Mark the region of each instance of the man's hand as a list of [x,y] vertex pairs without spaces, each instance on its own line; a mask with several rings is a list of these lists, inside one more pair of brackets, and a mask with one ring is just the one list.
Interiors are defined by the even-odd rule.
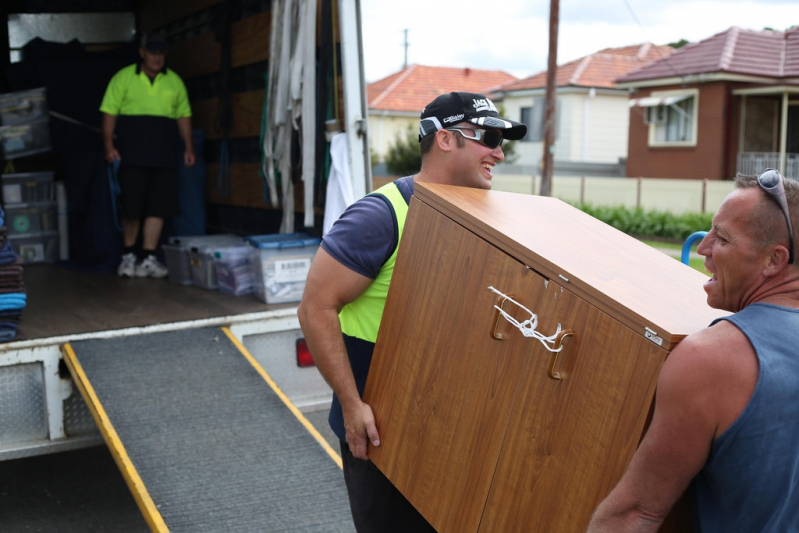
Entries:
[[113,164],[115,160],[121,161],[121,157],[115,147],[106,148],[105,153],[105,159],[109,164]]
[[195,155],[193,151],[187,149],[184,153],[184,163],[186,167],[192,167],[195,163]]
[[344,422],[346,433],[346,440],[354,457],[365,460],[368,459],[367,453],[369,443],[376,447],[380,445],[379,434],[376,427],[373,413],[371,407],[367,404],[363,402],[359,402],[355,407],[344,412]]

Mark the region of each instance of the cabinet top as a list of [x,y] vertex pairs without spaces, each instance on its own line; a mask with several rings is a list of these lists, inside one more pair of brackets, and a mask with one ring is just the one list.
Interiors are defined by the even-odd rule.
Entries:
[[708,307],[703,286],[707,276],[635,239],[556,198],[417,182],[413,199],[423,202],[488,241],[527,266],[579,296],[669,351],[684,336],[706,327],[714,319],[730,313]]

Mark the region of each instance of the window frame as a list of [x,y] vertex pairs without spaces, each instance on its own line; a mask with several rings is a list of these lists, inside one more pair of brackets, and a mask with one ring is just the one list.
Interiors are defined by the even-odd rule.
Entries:
[[[699,95],[699,90],[695,88],[693,89],[686,89],[662,91],[653,91],[649,96],[654,97],[683,96],[686,95],[693,99],[693,114],[690,126],[691,130],[691,140],[685,141],[657,141],[657,132],[659,127],[668,127],[668,121],[661,123],[652,122],[648,123],[648,145],[651,147],[693,147],[697,145],[698,125]],[[651,106],[656,109],[664,106]]]

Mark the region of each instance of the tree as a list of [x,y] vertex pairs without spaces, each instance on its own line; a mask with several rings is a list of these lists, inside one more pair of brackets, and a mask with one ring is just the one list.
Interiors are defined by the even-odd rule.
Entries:
[[421,168],[421,156],[418,139],[418,134],[413,128],[408,127],[404,135],[397,134],[395,141],[388,149],[385,159],[388,172],[393,175],[404,176],[417,173]]

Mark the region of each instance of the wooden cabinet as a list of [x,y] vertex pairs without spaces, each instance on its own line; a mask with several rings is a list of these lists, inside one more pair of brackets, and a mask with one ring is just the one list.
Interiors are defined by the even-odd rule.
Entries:
[[[539,531],[575,533],[584,530],[593,510],[621,477],[645,430],[661,364],[680,339],[724,313],[707,307],[702,286],[707,277],[555,199],[435,185],[416,185],[364,397],[374,410],[383,445],[370,449],[370,457],[440,533]],[[525,336],[494,308],[498,304],[519,323],[536,316],[535,330],[548,337],[561,330],[552,344],[563,346],[559,353],[550,352],[537,338]],[[490,287],[513,299],[505,299]]]

